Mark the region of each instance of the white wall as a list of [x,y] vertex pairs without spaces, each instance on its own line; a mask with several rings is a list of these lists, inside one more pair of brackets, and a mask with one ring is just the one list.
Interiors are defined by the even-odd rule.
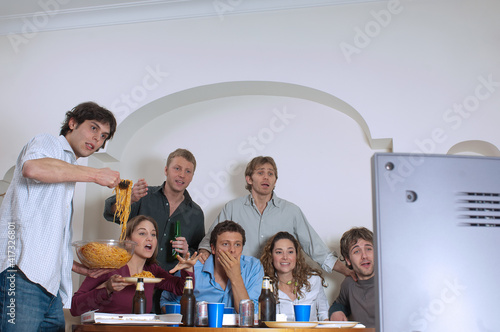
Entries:
[[[237,81],[264,81],[290,83],[325,92],[353,106],[365,121],[373,138],[392,138],[395,152],[420,152],[444,153],[457,144],[471,140],[485,141],[496,147],[500,146],[497,126],[499,119],[500,46],[497,39],[500,27],[497,17],[500,3],[493,0],[472,1],[420,0],[381,2],[229,16],[146,23],[40,33],[15,51],[6,36],[0,38],[0,90],[2,107],[0,175],[5,175],[14,164],[20,150],[29,138],[40,132],[58,133],[64,112],[82,101],[93,100],[113,110],[119,119],[118,135],[130,135],[119,148],[110,141],[108,149],[120,150],[118,162],[105,163],[94,157],[81,162],[94,166],[115,168],[126,178],[134,180],[143,176],[152,184],[161,183],[166,154],[178,147],[190,148],[197,158],[198,166],[190,191],[197,199],[205,209],[207,228],[225,202],[244,193],[242,169],[232,173],[228,184],[214,180],[214,174],[220,174],[234,161],[243,168],[252,155],[237,148],[260,133],[265,142],[257,153],[275,157],[280,172],[276,193],[300,206],[328,245],[337,250],[340,235],[353,225],[371,226],[370,156],[375,152],[358,122],[336,109],[308,100],[279,96],[237,96],[205,101],[200,90],[189,96],[193,103],[151,116],[141,107],[177,92],[210,84]],[[112,191],[92,184],[80,186],[75,201],[75,239],[118,236],[118,228],[102,219],[101,212],[104,198]],[[296,116],[270,138],[265,136],[276,109]],[[329,276],[331,300],[341,278],[334,274]],[[130,114],[146,123],[135,129]],[[347,56],[341,50],[349,47],[357,52]],[[460,112],[453,112],[455,105],[465,104]]]

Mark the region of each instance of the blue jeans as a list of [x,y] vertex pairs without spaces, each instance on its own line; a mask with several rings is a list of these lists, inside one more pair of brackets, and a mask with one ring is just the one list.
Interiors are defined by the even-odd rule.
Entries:
[[56,296],[49,293],[41,286],[32,282],[17,268],[7,269],[0,273],[0,331],[4,332],[17,331],[23,332],[48,331],[59,331],[64,332],[65,328],[64,316],[62,303],[60,295]]

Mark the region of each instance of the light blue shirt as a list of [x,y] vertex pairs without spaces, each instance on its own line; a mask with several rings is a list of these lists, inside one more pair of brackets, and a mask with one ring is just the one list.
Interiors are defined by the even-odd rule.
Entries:
[[[194,267],[195,282],[194,293],[197,301],[225,303],[225,307],[236,307],[233,301],[232,286],[229,280],[224,290],[215,280],[214,269],[214,256],[210,255],[204,265],[198,261]],[[261,291],[264,274],[263,268],[259,260],[253,257],[242,255],[240,259],[240,267],[243,280],[250,299],[254,301],[254,308],[257,313],[258,307],[258,301]],[[180,296],[177,296],[167,291],[163,291],[160,301],[161,308],[169,303],[180,303]]]
[[305,253],[321,266],[323,270],[331,273],[336,260],[336,254],[332,252],[309,223],[300,208],[294,204],[278,197],[274,193],[271,199],[268,203],[262,214],[255,205],[252,194],[232,200],[226,204],[200,243],[199,248],[205,249],[210,252],[210,235],[212,231],[217,224],[226,220],[231,220],[239,224],[244,228],[246,235],[246,242],[242,254],[259,258],[263,247],[269,238],[281,231],[286,231],[295,236]]
[[64,136],[55,137],[46,133],[35,137],[26,144],[18,157],[12,181],[0,208],[0,271],[11,268],[16,264],[29,280],[40,285],[56,297],[59,291],[65,308],[70,308],[72,292],[72,284],[71,273],[73,261],[73,254],[71,246],[72,233],[71,224],[73,209],[74,182],[54,183],[44,183],[23,177],[22,170],[24,163],[29,160],[44,158],[51,158],[63,160],[71,164],[76,164],[76,157],[70,145]]

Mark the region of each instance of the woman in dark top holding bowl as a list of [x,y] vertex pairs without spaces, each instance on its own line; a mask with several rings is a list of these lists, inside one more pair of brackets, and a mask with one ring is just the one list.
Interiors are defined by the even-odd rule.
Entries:
[[[156,263],[157,247],[157,223],[153,218],[142,215],[138,215],[127,222],[126,239],[137,243],[131,259],[125,266],[96,278],[86,277],[78,291],[74,294],[70,311],[73,316],[77,316],[89,311],[98,309],[100,312],[126,314],[132,313],[132,304],[135,291],[135,279],[127,279],[130,277],[148,270],[155,278],[145,278],[144,289],[147,300],[146,312],[151,312],[153,305],[153,295],[155,287],[178,295],[182,295],[186,277],[190,276],[194,278],[193,267],[198,259],[196,252],[191,258],[188,252],[186,258],[179,257],[179,262],[173,269],[168,272],[164,270]],[[172,274],[181,269],[181,276],[177,277]]]

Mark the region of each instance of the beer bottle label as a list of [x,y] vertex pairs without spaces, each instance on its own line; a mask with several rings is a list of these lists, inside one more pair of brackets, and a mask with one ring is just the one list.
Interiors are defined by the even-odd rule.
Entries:
[[191,277],[187,277],[186,280],[185,284],[185,288],[183,289],[193,289],[193,281]]
[[136,291],[144,291],[144,284],[142,278],[140,278],[137,283],[136,287]]
[[271,284],[270,279],[266,278],[263,279],[263,284],[262,288],[265,289],[271,289]]

